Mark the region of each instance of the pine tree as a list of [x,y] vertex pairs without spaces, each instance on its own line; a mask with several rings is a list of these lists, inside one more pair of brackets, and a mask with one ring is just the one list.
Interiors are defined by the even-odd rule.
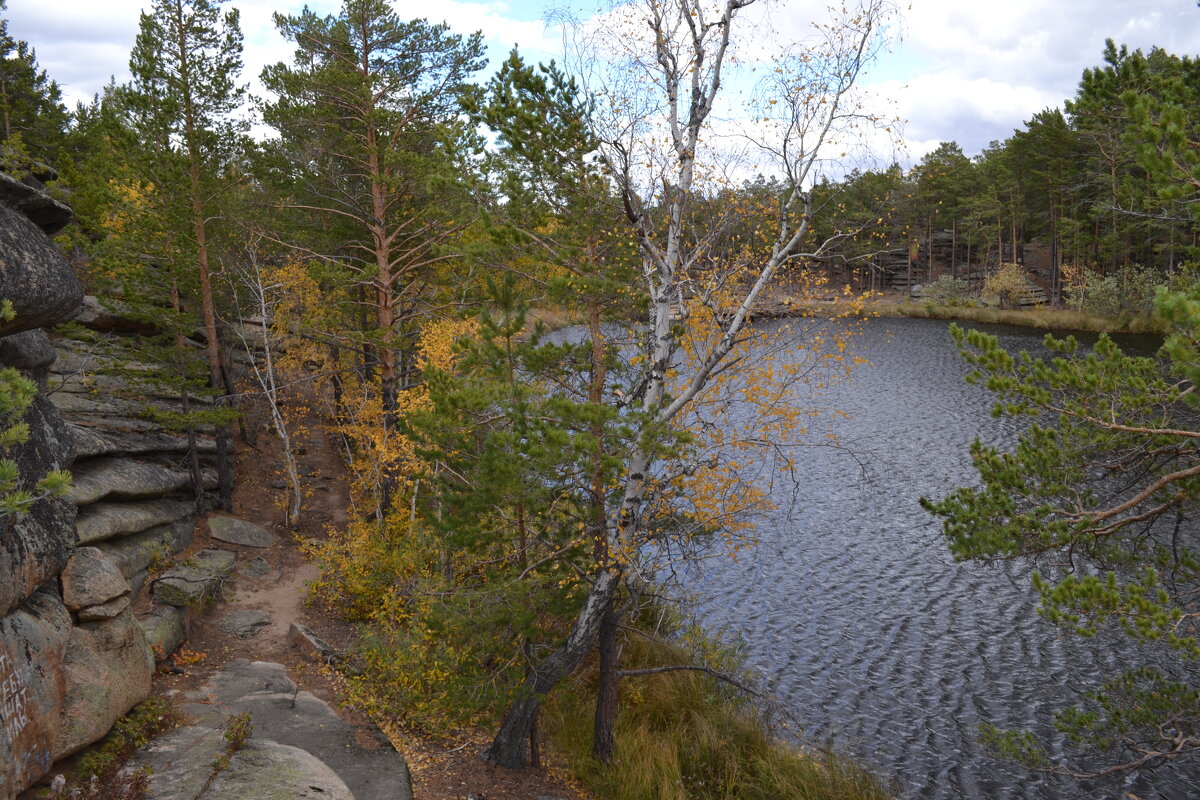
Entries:
[[1043,570],[1033,577],[1044,617],[1071,633],[1091,638],[1104,629],[1128,637],[1145,660],[1126,665],[1080,706],[1058,712],[1055,725],[1075,744],[1074,760],[1053,763],[1029,733],[991,730],[988,737],[1004,752],[1037,767],[1087,777],[1200,754],[1200,695],[1195,666],[1200,659],[1200,532],[1194,519],[1200,507],[1196,382],[1200,377],[1200,288],[1184,294],[1160,293],[1157,307],[1172,331],[1157,358],[1129,356],[1105,336],[1089,354],[1073,338],[1045,341],[1056,356],[1045,361],[1004,350],[994,336],[952,327],[952,333],[972,370],[967,379],[984,382],[997,398],[995,413],[1026,418],[1032,423],[1009,453],[976,441],[970,451],[982,485],[960,489],[941,500],[921,499],[924,507],[941,518],[952,553],[959,559],[1034,559]]
[[[282,206],[297,223],[281,243],[328,264],[330,274],[355,287],[354,301],[369,308],[372,316],[360,344],[369,368],[376,376],[383,409],[381,424],[386,432],[396,428],[399,391],[415,377],[417,324],[428,298],[427,286],[436,267],[457,257],[448,245],[463,227],[455,211],[464,203],[451,189],[459,183],[452,145],[464,133],[457,119],[460,95],[469,90],[465,81],[483,65],[481,36],[461,37],[450,34],[448,27],[419,20],[403,22],[383,0],[346,0],[338,14],[321,17],[307,9],[298,16],[276,15],[276,26],[297,47],[292,65],[277,64],[264,70],[263,82],[278,98],[264,106],[264,117],[281,135],[272,153],[287,186]],[[387,467],[376,504],[380,512],[392,502],[396,466]]]
[[[29,170],[30,162],[52,164],[55,160],[70,116],[62,103],[61,89],[38,66],[35,51],[24,41],[14,39],[8,32],[8,20],[0,17],[0,141],[5,145],[0,155],[5,171],[19,173]],[[0,0],[0,14],[6,10],[6,0]]]
[[[242,38],[237,10],[221,13],[221,0],[155,0],[150,13],[143,13],[129,66],[134,80],[122,98],[144,149],[140,164],[144,178],[159,195],[170,263],[194,265],[200,318],[203,326],[210,385],[216,392],[226,385],[214,293],[214,260],[211,233],[222,199],[232,182],[228,166],[240,143],[239,133],[243,125],[231,117],[241,106],[244,90],[236,83],[241,67]],[[227,510],[232,500],[232,446],[228,428],[221,427],[217,436],[220,506]],[[181,307],[189,300],[184,274],[175,274],[172,286],[172,304]]]

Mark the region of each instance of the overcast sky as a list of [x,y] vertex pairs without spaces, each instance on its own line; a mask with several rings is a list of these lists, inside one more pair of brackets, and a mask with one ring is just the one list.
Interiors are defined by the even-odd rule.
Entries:
[[[943,141],[956,140],[968,154],[976,154],[992,140],[1005,138],[1040,109],[1059,106],[1073,94],[1083,68],[1099,64],[1106,37],[1144,50],[1156,45],[1179,55],[1196,55],[1200,47],[1200,9],[1193,0],[912,0],[903,15],[903,37],[867,77],[874,90],[894,101],[900,117],[906,120],[905,136],[909,153],[917,158]],[[34,45],[41,66],[62,85],[69,106],[92,97],[114,75],[119,82],[128,77],[127,62],[144,0],[9,0],[9,33]],[[560,38],[542,20],[556,0],[393,0],[400,16],[444,20],[461,33],[483,30],[493,66],[516,44],[531,62],[555,57]],[[231,0],[241,10],[247,78],[257,75],[263,65],[290,58],[290,47],[275,33],[272,11],[296,12],[304,3],[291,0]],[[775,0],[769,19],[782,31],[803,31],[812,8],[825,5],[814,0]],[[310,0],[315,11],[333,11],[339,4],[335,0]]]

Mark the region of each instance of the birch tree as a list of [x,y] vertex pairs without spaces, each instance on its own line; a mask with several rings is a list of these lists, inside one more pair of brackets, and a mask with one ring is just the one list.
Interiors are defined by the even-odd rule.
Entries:
[[[642,585],[655,577],[646,553],[669,545],[665,525],[675,488],[716,454],[668,446],[724,376],[754,368],[736,355],[755,335],[749,325],[755,307],[777,274],[820,259],[844,234],[813,243],[809,238],[815,207],[809,189],[834,157],[849,151],[852,131],[875,120],[861,109],[854,89],[862,70],[884,44],[891,6],[879,0],[837,10],[831,22],[815,26],[812,39],[777,52],[747,107],[735,110],[726,80],[747,80],[763,31],[754,29],[748,11],[757,0],[641,0],[618,4],[577,38],[588,50],[580,80],[595,96],[592,127],[641,258],[637,289],[648,298],[634,361],[639,370],[628,385],[613,393],[611,401],[629,412],[639,427],[607,506],[603,546],[580,610],[566,638],[531,668],[484,759],[512,768],[527,764],[527,744],[542,698],[578,666],[595,643],[604,618],[623,611],[612,603],[623,585]],[[689,213],[705,192],[714,192],[742,167],[777,173],[780,189],[769,246],[759,250],[729,246],[728,230],[737,220],[732,217],[698,218]]]

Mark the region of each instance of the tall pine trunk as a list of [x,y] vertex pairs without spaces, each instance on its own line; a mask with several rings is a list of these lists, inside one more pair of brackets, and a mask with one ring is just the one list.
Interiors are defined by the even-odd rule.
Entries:
[[610,763],[615,752],[615,728],[618,709],[621,648],[618,639],[621,616],[616,595],[610,599],[599,628],[597,646],[599,657],[599,682],[595,713],[593,739],[593,756],[602,763]]

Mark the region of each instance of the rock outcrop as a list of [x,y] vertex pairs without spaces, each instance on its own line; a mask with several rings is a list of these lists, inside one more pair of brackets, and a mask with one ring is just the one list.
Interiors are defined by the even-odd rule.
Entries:
[[[58,743],[71,692],[79,688],[69,677],[66,665],[80,654],[71,644],[75,628],[57,585],[58,574],[66,567],[75,544],[75,509],[63,500],[42,499],[23,515],[0,515],[0,798],[12,797],[46,772],[60,754]],[[70,211],[42,191],[0,174],[0,300],[9,302],[14,313],[0,323],[0,366],[15,368],[44,389],[54,355],[42,328],[70,319],[82,302],[82,289],[74,274],[49,237],[69,221]],[[65,422],[44,395],[38,395],[22,420],[30,426],[28,440],[7,454],[18,463],[21,487],[28,489],[52,470],[69,467],[74,457],[73,439]],[[116,615],[134,621],[128,610]]]
[[[203,729],[220,729],[230,716],[249,714],[254,740],[274,742],[312,755],[331,770],[358,800],[412,800],[411,778],[404,760],[378,731],[379,740],[374,747],[363,747],[359,741],[362,732],[339,717],[329,705],[311,693],[299,688],[288,676],[283,666],[274,662],[230,661],[198,691],[187,695],[191,702],[180,709]],[[309,797],[303,794],[270,794],[259,792],[238,797],[243,798],[270,796],[289,797]],[[170,794],[158,794],[152,784],[150,800],[177,796]],[[143,762],[140,755],[134,762],[135,766],[155,766],[153,762]],[[266,785],[271,782],[269,772],[258,778]],[[168,786],[173,782],[163,781],[161,785]],[[156,750],[157,742],[147,749]]]
[[[22,420],[30,427],[27,441],[3,454],[15,460],[25,490],[53,470],[70,468],[74,485],[66,499],[42,499],[21,515],[0,516],[0,800],[9,800],[41,777],[60,759],[105,736],[115,720],[149,695],[155,659],[145,630],[133,612],[134,599],[148,582],[150,570],[190,544],[195,523],[193,482],[184,455],[192,445],[201,456],[202,484],[214,485],[212,438],[187,437],[167,428],[148,408],[169,412],[203,400],[127,390],[117,369],[147,369],[122,350],[119,338],[147,332],[139,322],[122,323],[93,298],[85,322],[96,328],[112,325],[103,347],[44,330],[73,318],[84,302],[82,287],[50,237],[70,221],[70,210],[37,187],[0,174],[0,300],[10,304],[13,313],[0,321],[0,367],[13,367],[35,383],[40,391]],[[177,647],[183,635],[183,614],[149,614],[165,624],[147,624],[159,649]]]

